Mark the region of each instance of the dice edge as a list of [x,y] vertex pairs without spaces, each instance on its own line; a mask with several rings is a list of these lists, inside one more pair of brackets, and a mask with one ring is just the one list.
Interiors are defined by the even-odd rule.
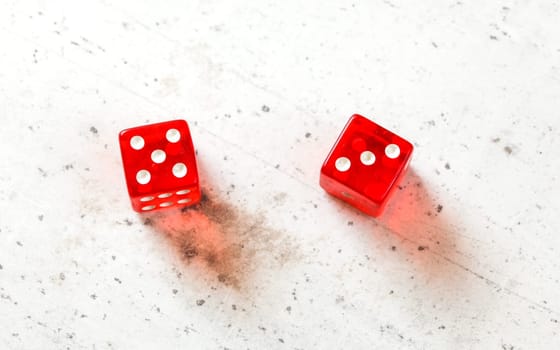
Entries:
[[[175,119],[166,121],[139,125],[121,130],[118,135],[119,141],[119,147],[121,155],[122,172],[124,177],[124,179],[132,209],[137,212],[142,214],[151,213],[156,211],[181,207],[179,208],[189,207],[197,204],[201,201],[200,179],[198,169],[198,164],[196,150],[194,147],[193,139],[188,122],[184,119]],[[196,179],[196,183],[193,185],[196,189],[198,193],[197,200],[193,200],[187,205],[174,205],[167,207],[157,207],[149,211],[141,211],[142,205],[135,205],[134,198],[141,197],[140,194],[135,193],[134,189],[128,180],[125,167],[125,163],[123,147],[126,144],[125,139],[125,135],[138,128],[149,126],[153,126],[161,124],[173,123],[175,122],[184,123],[188,138],[187,139],[188,145],[194,150],[194,170],[197,174]]]
[[[320,174],[319,184],[326,192],[350,206],[373,217],[378,217],[382,215],[393,194],[401,181],[405,176],[411,162],[414,151],[414,147],[413,144],[398,134],[388,129],[361,115],[356,113],[351,116],[339,134],[336,140],[333,144],[321,167]],[[328,181],[334,181],[331,176],[329,176],[325,170],[328,161],[334,152],[336,146],[340,141],[345,132],[354,121],[360,119],[362,119],[396,135],[400,139],[410,147],[410,151],[407,156],[406,160],[396,173],[397,175],[388,187],[386,192],[381,196],[380,205],[372,205],[371,210],[365,210],[350,204],[337,192],[331,191],[328,188]],[[355,192],[351,187],[343,186],[352,192]]]

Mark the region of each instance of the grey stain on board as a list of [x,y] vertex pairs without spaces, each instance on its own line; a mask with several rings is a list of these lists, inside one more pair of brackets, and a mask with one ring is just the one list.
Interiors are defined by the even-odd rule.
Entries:
[[283,265],[300,256],[299,247],[287,236],[286,232],[271,227],[262,213],[251,213],[213,196],[206,195],[207,191],[203,191],[201,201],[196,205],[178,210],[170,210],[152,214],[144,219],[144,224],[151,227],[163,236],[172,247],[177,256],[186,268],[197,266],[207,271],[210,276],[221,284],[237,290],[244,290],[250,280],[252,272],[263,264]]

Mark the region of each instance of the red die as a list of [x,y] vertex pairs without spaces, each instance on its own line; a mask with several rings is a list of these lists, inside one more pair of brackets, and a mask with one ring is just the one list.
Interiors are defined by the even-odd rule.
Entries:
[[126,181],[132,205],[135,211],[142,212],[178,205],[184,206],[198,203],[201,196],[195,154],[187,122],[183,120],[169,121],[127,129],[120,132],[119,139]]
[[320,185],[330,194],[350,204],[360,210],[372,216],[380,216],[391,194],[406,171],[413,151],[413,145],[409,142],[358,114],[351,117],[327,157],[322,167],[320,177]]

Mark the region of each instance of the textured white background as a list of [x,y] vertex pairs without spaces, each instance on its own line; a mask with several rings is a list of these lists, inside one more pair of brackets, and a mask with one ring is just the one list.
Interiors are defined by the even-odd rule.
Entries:
[[[0,9],[0,349],[14,349],[551,349],[560,347],[560,23],[559,1],[232,1],[1,1]],[[170,212],[169,217],[140,217],[131,210],[124,184],[116,135],[123,128],[179,117],[190,121],[204,188],[213,201],[206,211]],[[318,169],[343,125],[352,113],[361,113],[412,141],[417,147],[411,170],[382,218],[374,220],[327,196],[318,186]],[[197,226],[195,242],[217,252],[218,263],[203,255],[186,260],[177,248],[177,223]]]

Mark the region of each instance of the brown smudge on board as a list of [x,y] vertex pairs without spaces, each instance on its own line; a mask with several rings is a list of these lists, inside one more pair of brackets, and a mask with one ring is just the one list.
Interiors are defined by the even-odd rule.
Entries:
[[208,272],[210,276],[222,284],[240,291],[246,289],[253,273],[258,267],[264,264],[278,268],[300,256],[298,246],[283,231],[269,227],[262,213],[252,213],[237,207],[214,196],[207,196],[208,191],[203,191],[201,201],[196,205],[180,209],[171,209],[145,215],[144,224],[153,228],[168,241],[184,266],[190,268],[196,266]]

